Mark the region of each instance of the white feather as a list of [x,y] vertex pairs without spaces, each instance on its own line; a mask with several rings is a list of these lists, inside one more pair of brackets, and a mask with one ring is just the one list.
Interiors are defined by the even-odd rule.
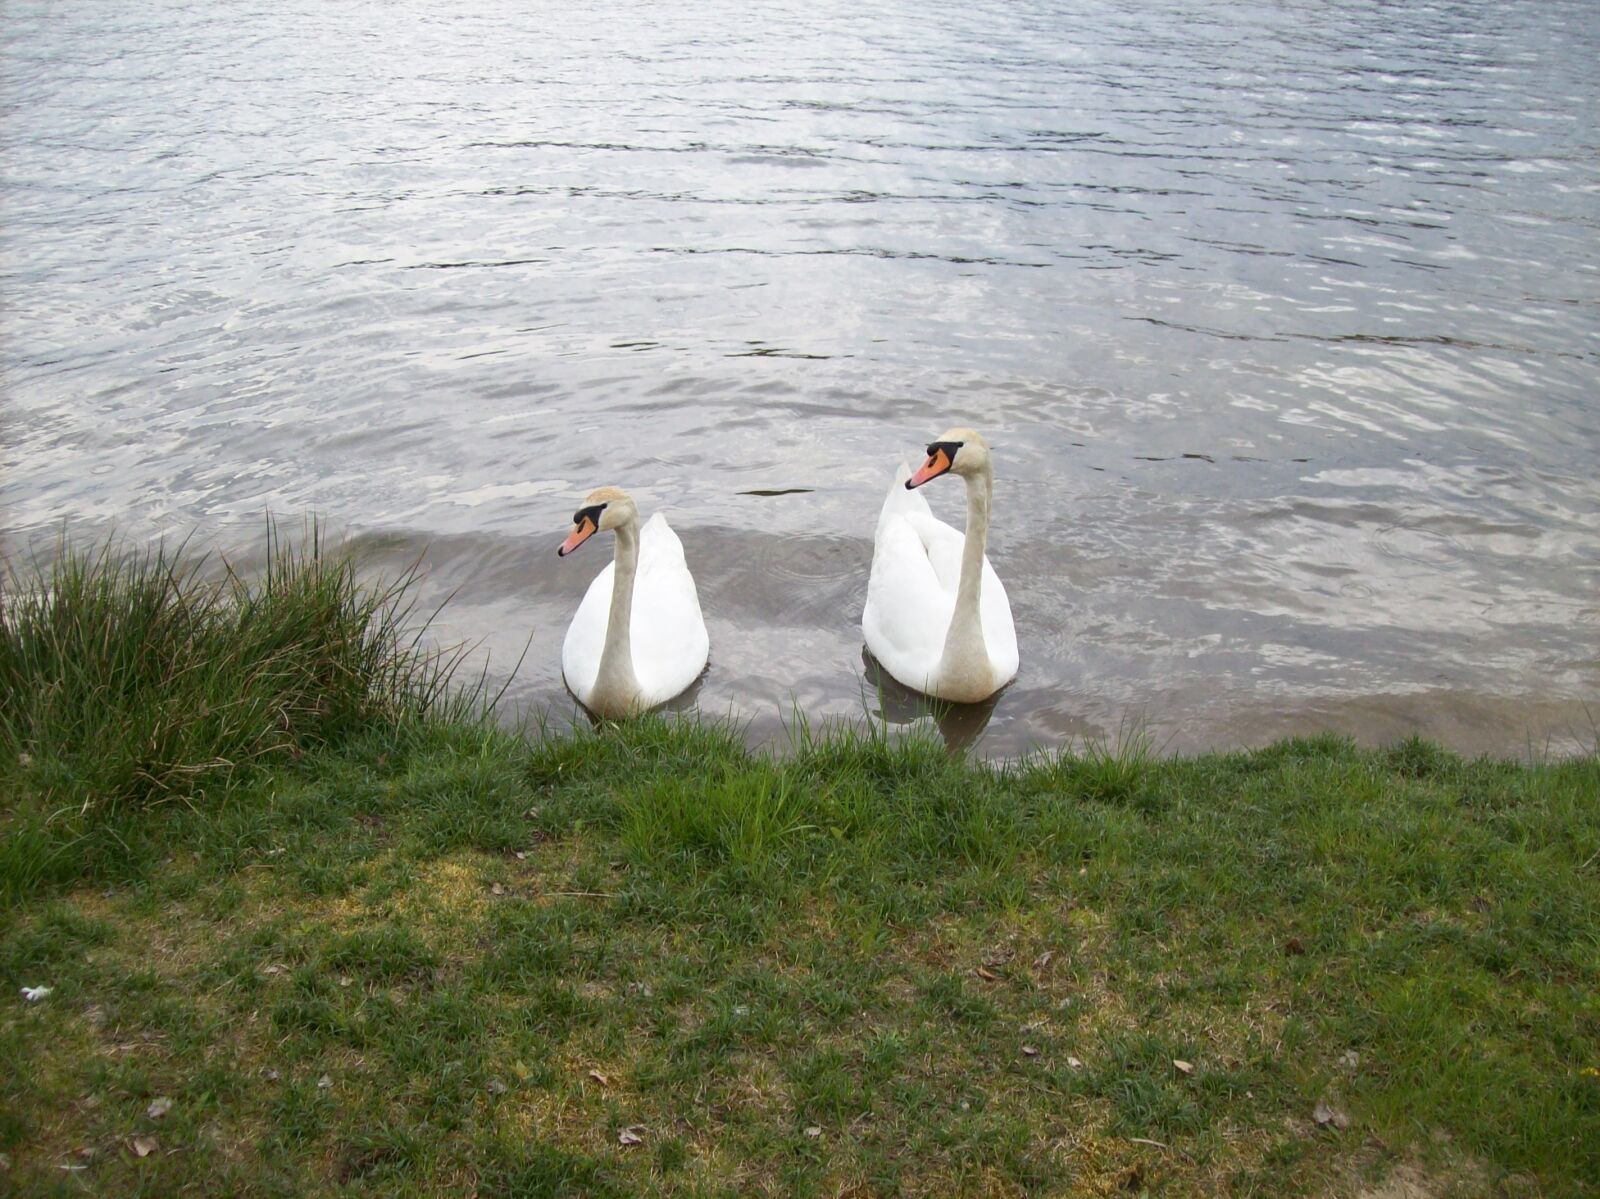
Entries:
[[[634,673],[639,685],[641,707],[653,707],[684,691],[706,667],[709,653],[709,640],[694,581],[686,562],[681,541],[658,512],[641,529],[630,629]],[[590,585],[570,625],[562,649],[563,674],[571,691],[588,705],[597,679],[607,629],[615,569],[615,561],[607,564]]]
[[[862,626],[867,646],[875,658],[899,683],[936,697],[940,693],[938,672],[956,601],[965,535],[934,517],[923,495],[903,487],[911,469],[902,463],[880,511]],[[985,555],[978,608],[985,646],[998,690],[1016,676],[1020,660],[1011,610],[1005,589]]]

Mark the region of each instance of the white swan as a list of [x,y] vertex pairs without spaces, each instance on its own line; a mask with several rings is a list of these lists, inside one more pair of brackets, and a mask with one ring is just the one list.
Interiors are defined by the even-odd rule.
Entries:
[[[862,625],[867,646],[879,663],[898,681],[916,690],[952,702],[977,702],[988,697],[1016,677],[1019,655],[1009,600],[985,553],[992,493],[991,457],[987,441],[973,430],[957,427],[949,430],[928,447],[928,460],[914,475],[902,464],[881,509]],[[965,536],[934,517],[924,497],[912,490],[948,471],[965,478],[968,506]]]
[[606,487],[592,492],[574,516],[574,529],[558,550],[560,557],[570,554],[598,530],[615,532],[615,558],[591,583],[568,630],[562,649],[562,669],[567,685],[584,706],[605,719],[638,714],[679,694],[697,678],[708,662],[709,640],[693,579],[687,567],[681,542],[659,512],[640,529],[634,500],[618,488]]

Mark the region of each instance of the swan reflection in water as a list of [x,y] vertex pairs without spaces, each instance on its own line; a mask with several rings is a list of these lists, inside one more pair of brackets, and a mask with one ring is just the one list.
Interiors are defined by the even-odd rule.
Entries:
[[896,680],[873,657],[864,645],[862,655],[866,684],[876,696],[875,711],[888,724],[910,726],[921,720],[932,720],[950,753],[963,753],[970,749],[985,732],[1004,689],[976,703],[952,703],[934,698],[907,687]]

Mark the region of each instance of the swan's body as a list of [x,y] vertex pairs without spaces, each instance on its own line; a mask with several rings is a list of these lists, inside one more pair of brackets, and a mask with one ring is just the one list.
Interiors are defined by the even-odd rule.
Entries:
[[[562,549],[567,553],[600,528],[616,532],[615,558],[591,583],[567,631],[562,650],[562,669],[567,685],[583,705],[601,717],[612,718],[638,714],[681,693],[701,674],[708,660],[709,640],[693,578],[686,564],[682,543],[659,512],[640,529],[632,500],[614,488],[595,491],[574,522],[579,526]],[[584,532],[586,516],[594,526]]]
[[[862,626],[867,646],[879,663],[899,682],[918,691],[953,702],[978,702],[1014,679],[1020,660],[1008,596],[985,554],[992,484],[987,444],[972,430],[954,429],[930,449],[929,463],[914,475],[902,465],[880,511]],[[968,494],[968,521],[965,535],[934,517],[924,497],[911,489],[947,470],[964,475]],[[951,447],[939,467],[935,468],[935,447]]]

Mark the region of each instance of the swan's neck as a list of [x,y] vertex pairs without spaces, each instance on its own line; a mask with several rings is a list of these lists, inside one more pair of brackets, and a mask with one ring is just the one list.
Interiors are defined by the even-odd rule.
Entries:
[[954,610],[945,641],[939,668],[940,695],[959,702],[976,702],[994,691],[994,672],[983,636],[980,603],[982,579],[992,495],[992,473],[985,470],[966,479],[968,510],[960,575]]
[[639,529],[635,520],[615,529],[615,562],[610,607],[605,639],[595,684],[588,706],[602,717],[627,716],[637,709],[640,689],[635,673],[631,648],[631,616],[639,547]]

